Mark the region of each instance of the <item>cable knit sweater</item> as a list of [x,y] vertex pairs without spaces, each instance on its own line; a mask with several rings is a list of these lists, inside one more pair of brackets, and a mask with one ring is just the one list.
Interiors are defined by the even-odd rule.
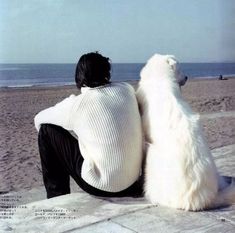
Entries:
[[141,122],[134,90],[132,86],[126,83],[110,84],[96,88],[90,88],[86,87],[81,89],[81,94],[77,96],[72,95],[54,106],[44,110],[37,114],[35,118],[35,125],[38,131],[41,124],[48,123],[60,126],[67,130],[72,131],[77,135],[80,149],[84,160],[82,167],[82,178],[89,184],[98,189],[111,192],[119,192],[131,186],[138,178],[140,173],[142,158],[142,139]]

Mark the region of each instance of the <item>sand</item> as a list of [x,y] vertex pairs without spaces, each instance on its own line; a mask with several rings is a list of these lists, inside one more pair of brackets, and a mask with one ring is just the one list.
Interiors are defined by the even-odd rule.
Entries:
[[[43,185],[40,167],[41,167],[39,158],[37,142],[37,132],[34,126],[33,120],[35,115],[39,111],[55,104],[71,94],[78,94],[79,92],[74,86],[43,88],[36,87],[26,88],[4,88],[0,89],[0,174],[0,192],[18,191],[24,189],[29,189]],[[190,81],[182,88],[182,93],[195,112],[202,114],[202,123],[209,145],[211,149],[235,143],[235,78],[227,80],[212,80]],[[135,88],[137,86],[136,82],[131,82]]]

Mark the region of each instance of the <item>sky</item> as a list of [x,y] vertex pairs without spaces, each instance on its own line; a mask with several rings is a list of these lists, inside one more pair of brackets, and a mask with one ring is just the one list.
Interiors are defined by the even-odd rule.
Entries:
[[123,0],[0,0],[0,63],[76,63],[82,54],[94,51],[98,51],[105,56],[110,57],[112,62],[125,63],[142,63],[155,53],[168,54],[173,54],[182,62],[235,62],[235,0]]

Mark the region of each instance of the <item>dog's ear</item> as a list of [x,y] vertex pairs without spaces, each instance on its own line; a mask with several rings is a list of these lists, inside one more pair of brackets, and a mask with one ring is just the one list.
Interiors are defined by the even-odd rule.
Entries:
[[176,58],[174,56],[170,55],[167,56],[167,61],[170,66],[174,66],[177,62]]

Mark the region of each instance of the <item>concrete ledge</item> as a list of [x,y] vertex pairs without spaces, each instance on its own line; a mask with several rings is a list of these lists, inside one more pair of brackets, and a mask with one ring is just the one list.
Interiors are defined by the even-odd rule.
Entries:
[[234,117],[235,115],[235,111],[220,111],[222,112],[218,112],[208,113],[200,114],[201,119],[216,119],[222,117]]
[[[186,212],[149,204],[144,198],[99,198],[91,196],[80,190],[75,193],[54,198],[47,200],[36,201],[26,204],[28,199],[28,201],[39,200],[45,197],[45,193],[44,188],[40,188],[29,191],[7,194],[12,196],[17,195],[23,197],[17,202],[15,207],[7,208],[14,213],[10,219],[0,219],[0,232],[15,232],[19,233],[34,232],[36,233],[71,232],[119,233],[128,233],[139,232],[141,233],[162,232],[234,232],[235,226],[235,205],[228,207],[214,210],[198,212]],[[216,149],[212,151],[219,169],[223,175],[234,175],[235,159],[235,144],[225,147]]]

